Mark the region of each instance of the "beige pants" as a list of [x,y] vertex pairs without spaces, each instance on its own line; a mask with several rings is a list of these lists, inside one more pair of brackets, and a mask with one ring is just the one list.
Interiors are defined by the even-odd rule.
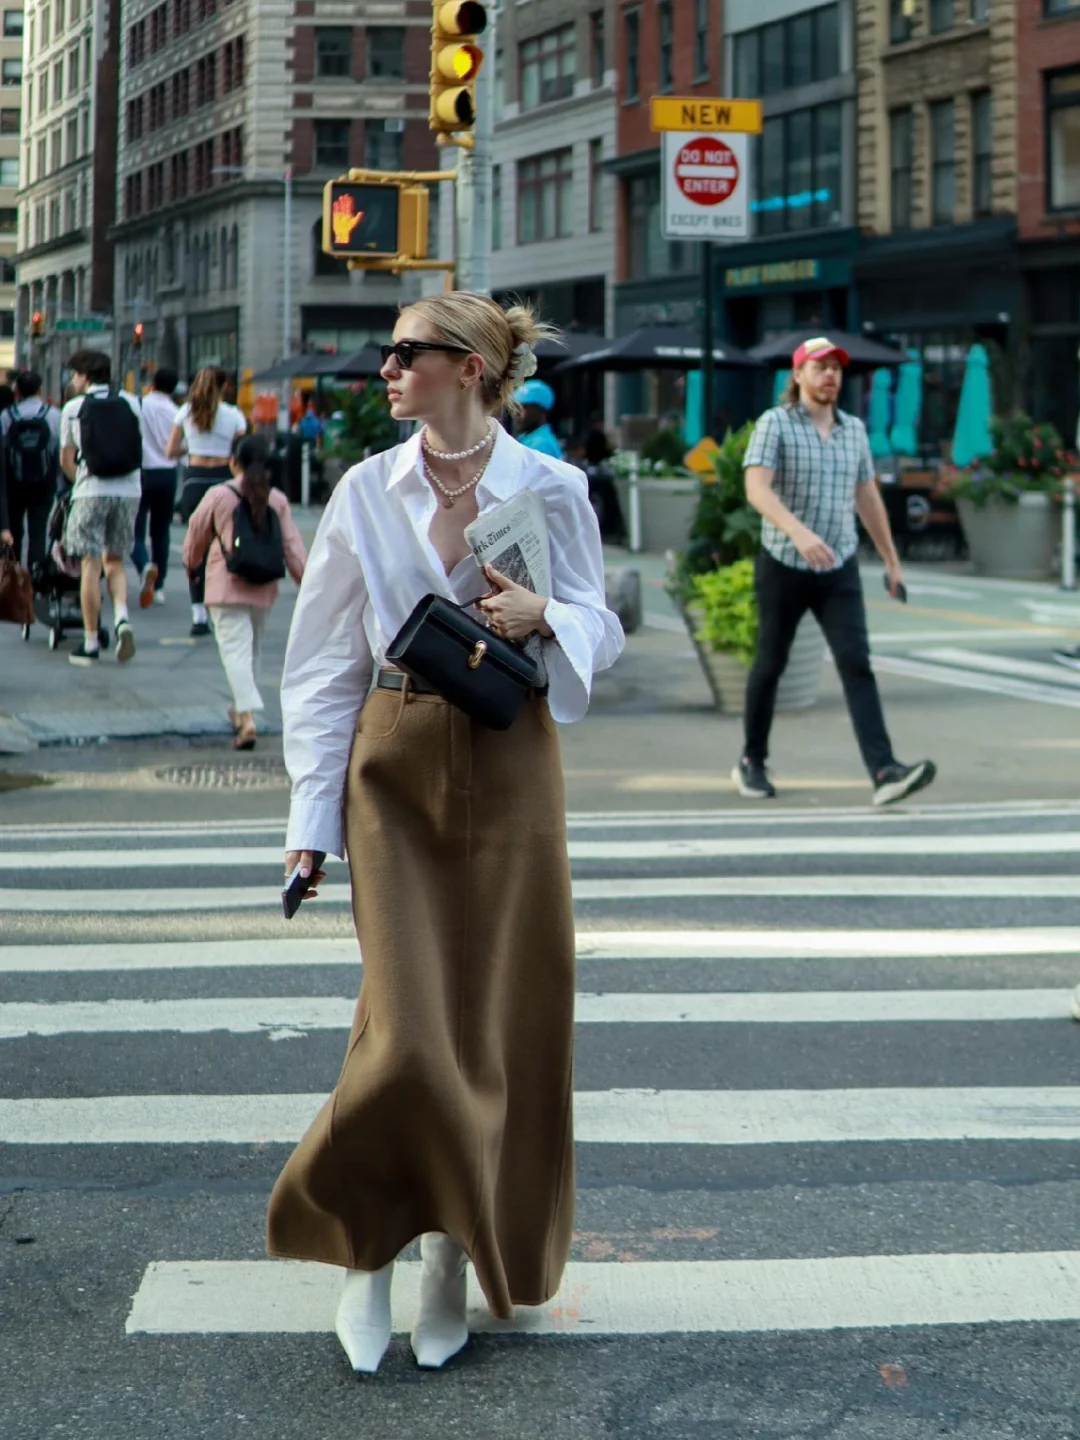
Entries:
[[220,655],[233,698],[234,708],[241,714],[262,710],[265,706],[255,681],[261,656],[263,634],[270,612],[270,607],[236,605],[208,606]]

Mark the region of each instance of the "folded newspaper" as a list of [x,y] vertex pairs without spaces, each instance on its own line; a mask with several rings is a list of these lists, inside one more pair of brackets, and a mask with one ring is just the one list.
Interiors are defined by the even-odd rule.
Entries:
[[[548,532],[543,502],[533,491],[526,489],[519,492],[508,501],[489,510],[465,528],[464,535],[481,567],[489,565],[501,574],[534,593],[551,597],[551,576]],[[547,673],[543,657],[541,636],[532,635],[523,647],[540,669],[539,686],[547,685]]]

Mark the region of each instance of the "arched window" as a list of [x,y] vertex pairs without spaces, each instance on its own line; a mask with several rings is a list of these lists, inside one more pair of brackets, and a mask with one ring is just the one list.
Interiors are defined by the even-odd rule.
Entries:
[[312,230],[313,260],[313,273],[315,277],[334,278],[345,278],[349,274],[347,261],[339,260],[325,253],[322,248],[323,221],[319,219],[314,224]]
[[237,288],[239,283],[238,274],[238,264],[239,238],[238,227],[235,223],[232,227],[230,241],[230,283],[232,288]]
[[220,230],[219,253],[219,288],[223,291],[228,289],[230,281],[229,246],[228,233],[224,226]]

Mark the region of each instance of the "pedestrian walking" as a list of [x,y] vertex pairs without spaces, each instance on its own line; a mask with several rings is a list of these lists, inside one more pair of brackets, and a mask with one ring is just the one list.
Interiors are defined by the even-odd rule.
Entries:
[[835,660],[876,806],[894,803],[931,783],[937,770],[930,759],[906,766],[895,759],[871,665],[863,596],[857,561],[856,512],[884,562],[888,592],[895,599],[905,594],[903,574],[876,479],[864,422],[836,406],[848,354],[824,336],[801,343],[792,357],[793,374],[783,403],[765,412],[756,425],[744,459],[747,498],[763,517],[762,546],[756,561],[756,591],[759,613],[757,650],[748,681],[744,713],[745,745],[732,777],[741,795],[759,800],[777,794],[765,768],[776,693],[798,625],[809,610],[820,624]]
[[[574,940],[561,765],[553,721],[576,721],[586,712],[593,673],[612,664],[624,643],[618,620],[606,607],[598,527],[580,470],[523,446],[494,422],[535,360],[531,346],[548,332],[523,305],[504,310],[487,296],[452,291],[403,308],[382,368],[394,420],[424,422],[407,442],[363,461],[338,482],[320,523],[291,627],[282,683],[285,755],[293,786],[285,866],[317,881],[312,852],[348,853],[364,976],[345,1063],[335,1090],[287,1163],[269,1202],[269,1252],[348,1268],[335,1328],[355,1370],[374,1372],[391,1337],[390,1289],[395,1256],[419,1234],[423,1262],[413,1350],[421,1367],[439,1367],[466,1343],[465,1264],[470,1258],[492,1313],[510,1319],[515,1304],[540,1305],[559,1285],[572,1234],[574,1191],[572,1096]],[[508,731],[491,730],[385,662],[390,643],[426,592],[480,605],[495,633],[516,642],[539,634],[548,678],[547,695],[534,689]],[[527,488],[543,502],[550,536],[551,597],[540,596],[477,564],[463,532],[467,523]]]
[[139,403],[135,396],[111,388],[111,359],[101,351],[83,350],[73,354],[68,363],[74,397],[62,408],[60,432],[60,466],[74,486],[63,534],[63,547],[67,554],[80,560],[80,602],[84,632],[83,642],[68,657],[72,664],[89,668],[99,660],[100,582],[103,568],[112,602],[117,659],[128,662],[135,654],[135,635],[129,619],[124,558],[130,553],[141,490],[142,435]]
[[13,404],[0,414],[0,438],[7,507],[7,522],[0,527],[9,533],[17,556],[22,560],[24,535],[26,540],[26,569],[31,570],[46,559],[48,520],[56,495],[59,460],[60,412],[41,397],[42,380],[35,371],[21,371],[15,379]]
[[170,547],[170,531],[176,501],[177,465],[166,453],[169,440],[179,409],[172,398],[178,383],[178,374],[173,368],[161,367],[155,372],[152,389],[142,402],[143,440],[141,501],[135,524],[135,537],[131,558],[140,578],[140,607],[146,609],[151,603],[164,604]]
[[236,437],[229,466],[234,482],[210,487],[190,519],[182,557],[188,572],[205,565],[205,596],[222,662],[234,700],[228,711],[235,732],[234,747],[241,751],[255,748],[257,733],[256,716],[265,706],[256,682],[265,627],[278,594],[277,578],[255,578],[288,572],[299,585],[308,556],[284,493],[269,486],[268,447],[260,435]]
[[[247,422],[241,411],[223,399],[224,372],[210,366],[197,372],[185,401],[176,415],[166,448],[166,459],[177,461],[186,450],[187,468],[179,502],[181,519],[187,524],[210,487],[229,481],[232,474],[229,463],[234,438],[247,432]],[[210,635],[209,618],[205,604],[205,564],[189,573],[189,593],[192,610],[191,636],[198,637]]]
[[531,377],[515,390],[513,400],[520,408],[520,420],[518,430],[518,439],[523,446],[558,459],[563,459],[563,449],[549,422],[549,414],[554,407],[555,397],[552,388],[544,381]]

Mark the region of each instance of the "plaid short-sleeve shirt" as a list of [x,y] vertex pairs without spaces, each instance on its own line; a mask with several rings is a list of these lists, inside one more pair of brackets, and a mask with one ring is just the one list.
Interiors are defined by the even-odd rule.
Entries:
[[[836,409],[836,422],[828,440],[823,440],[803,405],[778,406],[766,411],[756,424],[745,455],[744,467],[763,467],[774,471],[773,490],[794,515],[832,548],[840,566],[856,552],[858,543],[854,504],[857,485],[873,480],[874,468],[865,426],[858,416]],[[765,520],[762,526],[762,546],[774,559],[797,570],[811,569],[785,533]]]

